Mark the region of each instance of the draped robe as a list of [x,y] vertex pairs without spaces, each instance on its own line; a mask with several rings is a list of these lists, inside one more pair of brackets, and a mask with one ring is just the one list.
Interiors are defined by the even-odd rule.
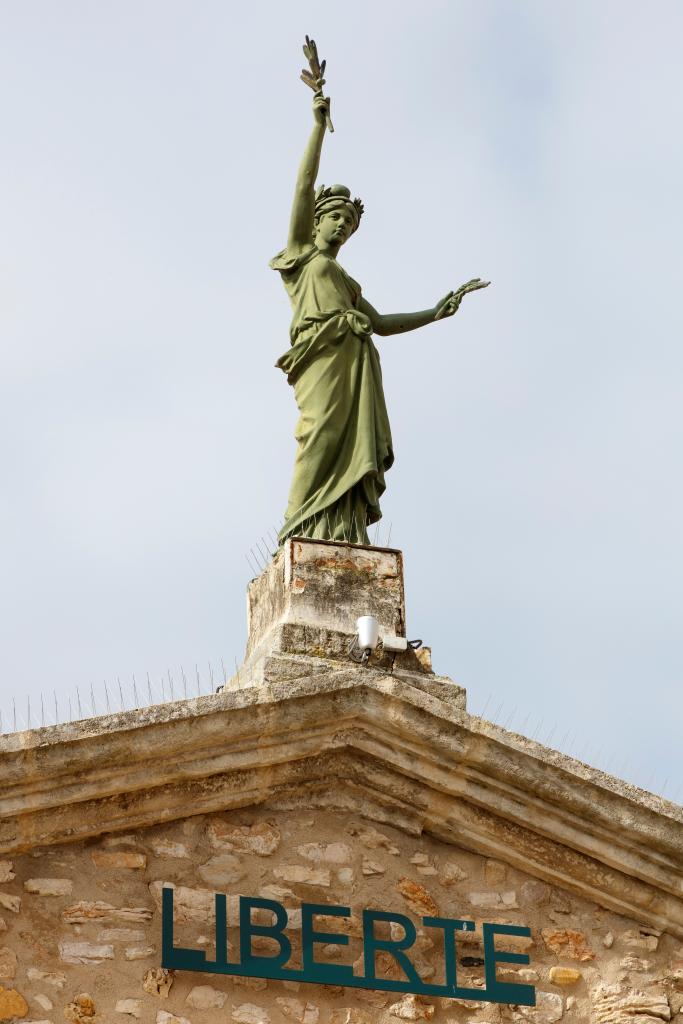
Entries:
[[362,290],[334,258],[312,246],[294,255],[283,249],[269,264],[280,273],[294,310],[290,333],[291,347],[277,362],[293,389],[300,415],[295,432],[297,451],[284,526],[280,532],[280,541],[291,535],[369,543],[366,527],[381,518],[379,499],[385,488],[384,474],[393,463],[392,441],[383,390],[379,354],[372,340],[372,326],[367,316],[358,309]]

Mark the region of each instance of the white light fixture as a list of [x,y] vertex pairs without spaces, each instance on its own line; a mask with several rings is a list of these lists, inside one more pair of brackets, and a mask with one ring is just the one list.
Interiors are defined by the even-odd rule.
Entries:
[[370,655],[377,647],[379,640],[379,624],[377,619],[373,616],[369,615],[358,617],[356,624],[357,634],[357,644],[363,654],[363,660],[366,662]]
[[367,666],[370,655],[378,649],[395,655],[409,650],[415,650],[422,645],[422,640],[408,640],[407,638],[391,634],[384,635],[380,640],[378,619],[370,614],[358,618],[356,622],[356,632],[352,638],[348,653],[351,660]]

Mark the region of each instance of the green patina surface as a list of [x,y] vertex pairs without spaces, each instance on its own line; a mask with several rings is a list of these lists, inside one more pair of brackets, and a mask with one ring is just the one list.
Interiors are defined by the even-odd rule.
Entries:
[[364,207],[343,185],[315,188],[326,125],[331,131],[330,102],[322,93],[324,66],[319,64],[314,43],[308,39],[304,51],[312,70],[302,72],[302,78],[314,91],[313,110],[314,124],[297,176],[287,246],[269,263],[281,276],[293,309],[290,337],[291,347],[277,362],[293,388],[300,416],[295,433],[298,448],[281,541],[292,535],[369,544],[367,527],[381,518],[379,499],[385,489],[385,474],[394,461],[390,426],[385,402],[379,354],[371,336],[400,334],[454,315],[466,293],[486,287],[488,283],[476,278],[445,296],[432,307],[418,312],[381,314],[363,297],[361,288],[336,260],[341,247],[358,228]]

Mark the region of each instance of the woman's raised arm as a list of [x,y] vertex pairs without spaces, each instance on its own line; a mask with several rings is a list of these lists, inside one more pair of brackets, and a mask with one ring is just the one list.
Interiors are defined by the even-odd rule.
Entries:
[[288,240],[288,249],[295,252],[304,249],[312,243],[314,223],[315,195],[315,182],[317,177],[326,123],[326,119],[329,115],[329,99],[317,93],[313,99],[314,126],[310,136],[298,171],[291,213]]

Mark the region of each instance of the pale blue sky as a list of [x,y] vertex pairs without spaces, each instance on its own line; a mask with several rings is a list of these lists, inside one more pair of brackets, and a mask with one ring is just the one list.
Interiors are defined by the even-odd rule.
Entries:
[[385,499],[382,534],[406,552],[409,633],[433,645],[435,667],[468,688],[470,709],[490,714],[669,796],[683,796],[680,745],[683,699],[682,411],[681,212],[683,94],[680,69],[683,10],[678,3],[586,2],[259,3],[5,0],[0,6],[0,531],[0,684],[5,717],[13,695],[66,694],[114,681],[242,659],[247,551],[283,513],[294,454],[294,398],[274,362],[288,345],[288,300],[266,262],[284,243],[294,173],[310,124],[310,94],[298,80],[303,33],[314,34],[326,59],[336,134],[327,138],[320,180],[347,183],[366,203],[363,225],[339,257],[380,311],[423,308],[472,275],[492,279],[491,289],[468,298],[456,318],[401,338],[379,340],[396,453]]

